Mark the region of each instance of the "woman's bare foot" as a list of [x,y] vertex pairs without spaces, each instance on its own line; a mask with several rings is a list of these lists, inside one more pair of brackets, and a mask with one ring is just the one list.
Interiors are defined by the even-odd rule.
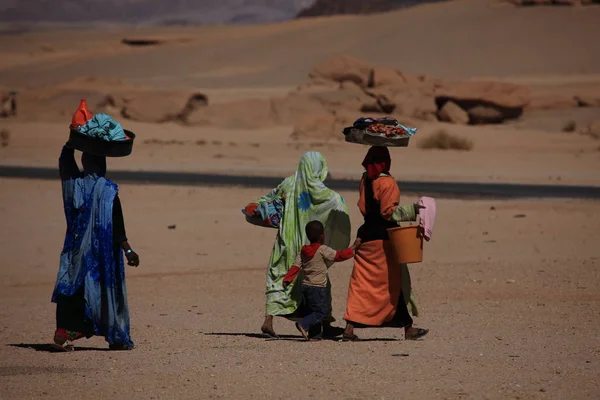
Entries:
[[346,328],[345,328],[342,336],[342,340],[345,341],[353,341],[358,339],[358,336],[354,334],[354,327],[351,323],[347,322]]
[[429,331],[428,329],[424,329],[412,327],[412,325],[410,326],[405,327],[405,340],[416,340],[425,336]]
[[277,338],[278,336],[275,332],[273,328],[273,316],[265,316],[265,319],[261,328],[262,333],[268,336],[273,338]]

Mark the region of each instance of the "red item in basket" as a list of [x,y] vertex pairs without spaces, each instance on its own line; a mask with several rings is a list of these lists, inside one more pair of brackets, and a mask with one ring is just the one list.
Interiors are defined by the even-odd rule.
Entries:
[[367,127],[367,129],[370,132],[383,134],[387,136],[391,136],[404,135],[407,133],[402,127],[388,125],[380,124],[373,124]]

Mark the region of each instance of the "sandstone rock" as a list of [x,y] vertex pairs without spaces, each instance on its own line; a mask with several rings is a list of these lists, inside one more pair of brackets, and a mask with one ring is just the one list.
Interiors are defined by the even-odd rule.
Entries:
[[201,93],[197,93],[191,95],[188,99],[183,109],[179,112],[178,119],[179,119],[185,122],[191,114],[198,109],[204,107],[208,106],[208,97]]
[[317,81],[322,80],[340,82],[351,81],[363,87],[368,85],[372,67],[365,61],[349,56],[334,56],[326,59],[316,66],[309,74],[310,78]]
[[484,105],[482,104],[469,108],[468,112],[469,120],[471,124],[484,124],[488,123],[493,124],[503,123],[507,119],[511,119],[519,117],[517,116],[512,117],[507,114],[505,108],[504,110],[495,106],[491,105]]
[[360,86],[353,82],[349,81],[345,81],[340,84],[338,88],[339,88],[339,90],[354,92],[363,92],[364,94],[364,89]]
[[371,90],[366,92],[373,98],[364,103],[362,109],[367,110],[373,107],[374,104],[378,105],[381,113],[399,115],[397,116],[414,118],[420,120],[433,121],[437,120],[436,114],[437,110],[433,97],[429,95],[420,87],[405,86],[403,87],[392,87],[380,90]]
[[337,90],[311,94],[310,99],[320,105],[321,109],[329,111],[330,113],[335,114],[340,110],[350,110],[356,113],[361,109],[362,104],[370,100],[370,96],[362,90],[357,91],[355,90]]
[[591,137],[595,139],[600,139],[600,121],[595,121],[591,123],[582,131],[582,133]]
[[190,97],[190,93],[180,92],[156,91],[129,91],[124,93],[117,93],[108,95],[98,104],[98,108],[106,113],[119,114],[123,118],[141,122],[158,123],[179,119],[183,110],[188,111],[188,107],[198,107],[202,102],[201,97],[206,104],[208,98],[201,94],[197,94]]
[[439,120],[445,122],[449,122],[457,124],[463,124],[465,125],[469,123],[469,114],[452,101],[448,101],[438,110],[437,115]]
[[0,90],[0,117],[16,116],[17,112],[17,93],[14,91]]
[[527,110],[558,110],[576,108],[579,104],[573,95],[574,94],[557,92],[558,93],[542,93],[533,95],[530,102],[526,107]]
[[600,85],[596,84],[597,85],[590,85],[585,88],[578,89],[573,97],[575,101],[579,107],[600,107]]
[[190,125],[199,125],[216,126],[231,129],[258,129],[277,125],[277,120],[276,115],[273,109],[273,103],[277,100],[259,99],[249,99],[236,101],[229,103],[210,105],[206,107],[199,108],[190,113],[185,122]]
[[471,123],[498,123],[510,119],[514,119],[520,117],[524,108],[531,102],[531,91],[528,87],[504,82],[478,81],[472,81],[449,84],[444,84],[437,88],[435,92],[435,101],[439,109],[448,101],[452,101],[469,113]]
[[556,85],[550,85],[536,88],[533,92],[531,101],[526,108],[532,110],[568,109],[579,107],[600,107],[600,84],[596,83],[582,82],[571,83]]
[[369,80],[369,87],[378,87],[392,85],[403,85],[407,83],[407,78],[399,71],[395,69],[387,67],[374,67],[371,72],[371,76]]
[[436,98],[444,101],[451,100],[457,102],[463,102],[488,103],[505,108],[522,108],[526,106],[531,99],[531,91],[528,87],[505,82],[483,81],[468,81],[444,85],[436,90]]
[[314,115],[323,113],[323,109],[320,103],[314,100],[311,93],[301,93],[297,94],[291,94],[274,102],[273,105],[276,120],[285,125],[292,125],[295,118],[306,115]]

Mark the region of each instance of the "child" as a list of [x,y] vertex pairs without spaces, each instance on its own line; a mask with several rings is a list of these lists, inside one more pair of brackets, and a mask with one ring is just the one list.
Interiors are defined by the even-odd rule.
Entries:
[[310,221],[305,228],[306,235],[311,244],[303,246],[301,251],[296,257],[294,264],[284,278],[283,283],[284,287],[291,283],[302,269],[304,273],[302,285],[302,293],[305,301],[306,315],[303,319],[296,323],[297,328],[305,339],[309,340],[308,332],[310,328],[321,324],[323,318],[331,312],[331,305],[327,291],[327,270],[333,263],[348,260],[354,256],[354,251],[360,246],[361,240],[357,238],[352,246],[344,250],[338,251],[324,245],[324,225],[318,221]]

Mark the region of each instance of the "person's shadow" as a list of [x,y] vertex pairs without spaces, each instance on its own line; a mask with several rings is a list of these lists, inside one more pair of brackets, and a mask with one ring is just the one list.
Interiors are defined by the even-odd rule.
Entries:
[[[275,340],[283,340],[299,342],[303,342],[305,341],[303,337],[299,335],[280,335],[276,338],[270,337],[264,334],[256,333],[232,332],[207,332],[203,335],[214,336],[241,336],[245,337],[258,339],[262,339],[266,341]],[[382,342],[399,341],[402,339],[392,338],[369,338],[365,339],[358,339],[353,342]],[[342,341],[342,336],[337,336],[335,337],[325,337],[319,341]]]
[[[36,351],[46,352],[53,353],[59,353],[64,352],[57,349],[50,344],[30,344],[22,343],[20,344],[8,344],[7,346],[15,347],[19,348],[32,349]],[[73,346],[74,351],[111,351],[107,348],[85,347],[83,346]]]

